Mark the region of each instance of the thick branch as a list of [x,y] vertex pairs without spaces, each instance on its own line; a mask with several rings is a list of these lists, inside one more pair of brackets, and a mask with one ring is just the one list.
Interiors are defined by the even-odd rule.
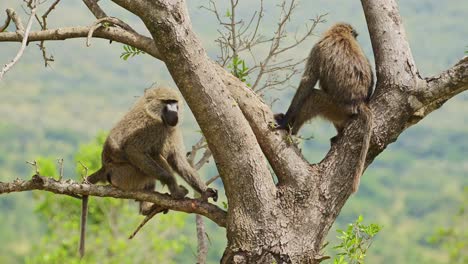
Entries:
[[153,192],[154,193],[147,192],[125,191],[114,188],[109,186],[82,184],[71,181],[58,181],[52,178],[39,176],[35,175],[30,181],[19,180],[9,183],[0,182],[0,195],[6,193],[27,191],[36,190],[44,190],[58,194],[71,195],[88,195],[102,197],[111,197],[125,199],[133,199],[141,201],[148,201],[169,209],[189,213],[194,213],[202,215],[210,219],[218,225],[222,227],[226,227],[226,212],[214,205],[197,199],[183,198],[185,199],[173,199],[170,195]]
[[423,104],[432,103],[435,101],[445,101],[457,94],[468,89],[468,56],[466,56],[451,68],[447,70],[436,76],[430,77],[425,79],[427,82],[427,88],[420,90],[421,100]]
[[437,109],[441,106],[448,100],[454,96],[468,89],[468,56],[466,56],[451,68],[436,76],[425,78],[425,82],[421,82],[412,94],[415,97],[410,97],[410,103],[414,112],[413,117],[408,123],[407,126],[414,124],[433,111]]
[[272,129],[271,125],[275,122],[270,108],[245,84],[222,68],[216,65],[216,70],[218,74],[222,79],[241,109],[245,117],[248,121],[256,136],[258,142],[279,180],[280,184],[293,183],[297,186],[301,186],[306,182],[310,175],[309,164],[303,157],[296,148],[287,144],[286,138],[288,135],[283,131]]
[[95,0],[82,0],[94,16],[98,19],[102,18],[107,17],[106,13],[102,10]]
[[385,92],[389,89],[394,89],[398,87],[399,89],[412,88],[415,84],[416,76],[418,76],[417,70],[410,48],[398,9],[398,6],[395,0],[361,0],[367,22],[370,35],[376,63],[376,70],[377,80],[390,85],[380,86],[376,86],[376,92],[380,94]]
[[[161,56],[152,39],[148,37],[135,33],[130,32],[116,27],[109,27],[105,28],[100,28],[95,30],[92,37],[94,37],[111,40],[132,46],[144,51],[156,58],[160,59]],[[77,27],[68,27],[34,32],[30,32],[28,40],[29,42],[36,41],[53,41],[70,39],[75,38],[86,38],[91,28],[90,26],[86,27],[81,26]],[[21,36],[13,32],[2,32],[0,35],[0,42],[19,42],[22,40]]]

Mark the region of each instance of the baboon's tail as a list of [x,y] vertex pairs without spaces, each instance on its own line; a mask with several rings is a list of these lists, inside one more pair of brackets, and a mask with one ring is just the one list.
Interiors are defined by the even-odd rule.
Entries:
[[80,232],[80,236],[79,253],[81,259],[84,255],[85,251],[85,241],[86,227],[88,208],[88,204],[89,196],[87,195],[83,195],[82,198],[82,208],[81,217]]
[[356,169],[353,184],[353,193],[357,192],[360,182],[360,178],[363,173],[366,160],[368,150],[372,133],[373,117],[372,113],[368,106],[362,103],[359,110],[361,115],[364,119],[365,125],[364,129],[365,129],[362,146],[359,157],[359,162]]
[[[81,259],[84,256],[85,252],[85,244],[86,226],[88,210],[88,204],[89,196],[87,195],[83,195],[82,198],[82,207],[81,218],[80,231],[80,235],[79,254]],[[91,175],[86,178],[86,180],[90,183],[94,184],[98,182],[103,182],[107,180],[106,170],[102,166],[100,169]]]

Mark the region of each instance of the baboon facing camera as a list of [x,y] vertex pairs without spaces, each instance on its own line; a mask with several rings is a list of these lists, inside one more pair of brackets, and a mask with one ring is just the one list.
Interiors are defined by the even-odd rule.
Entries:
[[[113,186],[123,190],[137,190],[154,191],[157,180],[168,187],[172,196],[176,198],[183,198],[189,191],[185,188],[177,184],[174,172],[180,175],[196,192],[200,193],[203,199],[211,197],[217,201],[217,191],[206,186],[201,180],[197,173],[187,161],[181,132],[178,126],[179,120],[181,99],[175,90],[164,87],[146,89],[144,96],[137,101],[133,107],[114,127],[110,132],[104,144],[102,152],[102,167],[96,172],[87,178],[88,183],[107,182]],[[84,241],[88,196],[83,196],[80,250],[80,256],[84,255]],[[146,215],[151,213],[153,209],[153,204],[146,202],[140,202],[140,213]]]

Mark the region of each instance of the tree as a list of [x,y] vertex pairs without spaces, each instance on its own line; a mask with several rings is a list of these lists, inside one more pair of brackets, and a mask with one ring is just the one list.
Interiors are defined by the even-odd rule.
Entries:
[[[88,44],[92,36],[124,43],[144,52],[164,62],[195,116],[212,153],[225,188],[229,206],[227,212],[214,205],[194,199],[176,200],[160,194],[124,192],[110,188],[97,187],[84,184],[62,182],[38,176],[27,182],[0,183],[0,193],[38,189],[71,195],[91,195],[144,200],[156,203],[174,210],[204,215],[226,229],[228,245],[222,258],[222,263],[271,263],[272,257],[279,263],[319,263],[323,258],[321,251],[323,240],[351,193],[352,178],[360,147],[362,135],[360,120],[351,121],[344,132],[344,136],[334,143],[325,158],[317,164],[309,164],[294,145],[288,144],[285,132],[272,130],[273,115],[269,107],[247,86],[209,58],[192,30],[184,0],[131,1],[113,0],[116,4],[138,16],[151,34],[151,38],[139,34],[119,19],[108,17],[95,1],[83,0],[98,19],[92,27],[77,27],[54,30],[47,29],[44,21],[43,30],[29,33],[29,25],[25,29],[12,9],[7,12],[19,31],[0,33],[0,41],[13,41],[22,42],[57,40],[71,38],[88,38]],[[422,78],[419,74],[406,38],[396,2],[392,0],[362,0],[376,62],[377,85],[370,106],[375,117],[366,165],[370,163],[407,128],[415,124],[450,99],[468,88],[468,57],[464,57],[453,67],[436,76]],[[277,182],[272,178],[268,164],[272,168],[277,178]],[[35,1],[29,1],[33,18]],[[18,55],[24,50],[24,44]]]

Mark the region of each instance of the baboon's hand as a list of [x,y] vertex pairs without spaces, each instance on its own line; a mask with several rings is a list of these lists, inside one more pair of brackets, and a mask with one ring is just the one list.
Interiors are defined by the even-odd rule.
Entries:
[[276,122],[276,124],[274,124],[274,128],[277,129],[282,129],[289,130],[289,129],[286,118],[285,114],[281,113],[279,113],[274,115],[274,118]]
[[163,207],[159,205],[147,203],[152,206],[148,207],[149,206],[142,206],[142,208],[140,208],[140,214],[141,214],[145,216],[151,215],[153,213],[157,213],[162,212],[163,214],[167,214],[169,209]]
[[215,189],[211,188],[207,188],[207,189],[203,195],[202,196],[203,200],[207,200],[211,197],[213,200],[214,201],[216,202],[218,198],[218,191]]

